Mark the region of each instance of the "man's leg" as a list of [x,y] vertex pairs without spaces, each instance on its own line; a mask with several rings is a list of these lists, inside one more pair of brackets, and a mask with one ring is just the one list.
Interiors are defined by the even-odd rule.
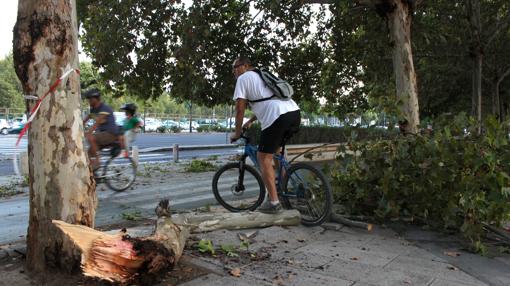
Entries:
[[98,150],[98,146],[94,134],[88,134],[87,133],[86,138],[90,146],[89,147],[88,153],[89,155],[89,159],[92,165],[93,170],[99,166],[99,160],[97,152]]
[[273,168],[273,154],[261,152],[258,152],[257,155],[258,162],[261,170],[263,180],[269,195],[271,202],[278,202],[278,198],[276,189],[275,180],[275,172]]

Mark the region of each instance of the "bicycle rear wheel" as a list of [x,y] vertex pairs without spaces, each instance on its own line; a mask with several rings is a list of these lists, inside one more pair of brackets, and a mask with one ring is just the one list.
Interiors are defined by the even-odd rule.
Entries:
[[295,163],[289,168],[283,185],[283,192],[281,196],[284,204],[291,208],[297,209],[301,215],[302,224],[309,226],[316,226],[321,224],[330,216],[332,205],[332,196],[331,187],[328,181],[322,172],[313,166],[303,163]]
[[219,203],[228,210],[233,212],[237,212],[250,210],[253,211],[263,202],[265,194],[265,187],[261,177],[257,170],[251,166],[247,165],[243,165],[243,169],[240,168],[240,163],[229,163],[218,170],[213,177],[212,187],[214,196]]
[[129,188],[135,182],[136,176],[137,167],[134,161],[130,158],[126,158],[121,156],[111,157],[107,162],[103,170],[103,178],[107,186],[113,190],[118,192],[123,191]]

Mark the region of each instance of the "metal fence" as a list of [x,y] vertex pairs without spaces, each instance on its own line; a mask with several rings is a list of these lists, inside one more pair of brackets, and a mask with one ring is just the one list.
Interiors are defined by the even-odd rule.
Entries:
[[[154,119],[159,121],[172,120],[177,122],[192,121],[199,123],[211,123],[226,122],[230,117],[230,121],[234,120],[235,113],[233,107],[229,106],[229,107],[214,109],[206,109],[199,112],[187,113],[163,113],[151,112],[151,110],[145,110],[140,112],[139,115],[144,121],[149,119],[149,121]],[[320,115],[302,112],[302,125],[309,126],[325,126],[340,127],[346,125],[359,125],[363,126],[376,125],[388,125],[390,120],[383,114],[379,114],[376,120],[369,120],[365,119],[361,116],[350,116],[345,118],[341,118],[325,115]],[[20,108],[6,108],[0,107],[0,119],[6,119],[11,120],[17,118],[24,117],[25,110]],[[88,114],[88,106],[82,105],[83,114]],[[249,114],[245,116],[249,118]]]
[[0,119],[6,119],[11,120],[15,118],[22,117],[25,115],[25,110],[20,108],[4,108],[0,107]]

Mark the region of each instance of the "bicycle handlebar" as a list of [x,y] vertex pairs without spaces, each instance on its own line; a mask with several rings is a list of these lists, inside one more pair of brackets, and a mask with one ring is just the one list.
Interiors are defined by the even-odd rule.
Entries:
[[240,135],[239,139],[243,139],[247,142],[245,143],[249,143],[250,139],[247,135],[246,137],[247,128],[243,128],[242,130],[241,137]]

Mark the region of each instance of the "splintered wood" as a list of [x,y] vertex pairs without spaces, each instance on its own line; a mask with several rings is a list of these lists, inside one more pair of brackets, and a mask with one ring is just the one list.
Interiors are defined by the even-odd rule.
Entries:
[[[117,283],[127,283],[136,278],[145,279],[153,279],[150,277],[155,277],[162,271],[167,271],[173,268],[177,260],[172,248],[167,248],[164,241],[168,238],[160,235],[156,235],[139,239],[130,237],[124,233],[121,233],[113,235],[100,232],[90,228],[83,226],[69,224],[61,221],[54,220],[53,222],[64,234],[67,238],[71,240],[80,251],[82,256],[81,263],[83,274],[86,276]],[[182,256],[182,250],[180,250],[178,257]]]
[[167,200],[162,200],[156,209],[158,217],[154,234],[150,236],[141,238],[133,238],[125,233],[121,233],[113,235],[105,233],[80,225],[74,225],[56,220],[52,221],[64,234],[64,239],[69,239],[81,253],[81,265],[84,275],[106,281],[123,284],[135,282],[142,285],[153,285],[158,277],[172,269],[181,257],[187,240],[191,232],[201,232],[222,229],[236,229],[262,227],[277,225],[281,226],[298,225],[300,221],[300,213],[296,210],[288,210],[272,215],[255,212],[207,214],[192,214],[176,215],[170,219],[170,210]]
[[132,243],[123,239],[122,235],[113,235],[115,236],[102,237],[94,241],[89,251],[88,259],[85,262],[82,267],[84,275],[92,277],[99,277],[110,282],[119,281],[129,281],[141,266],[144,261],[143,257],[137,255]]

